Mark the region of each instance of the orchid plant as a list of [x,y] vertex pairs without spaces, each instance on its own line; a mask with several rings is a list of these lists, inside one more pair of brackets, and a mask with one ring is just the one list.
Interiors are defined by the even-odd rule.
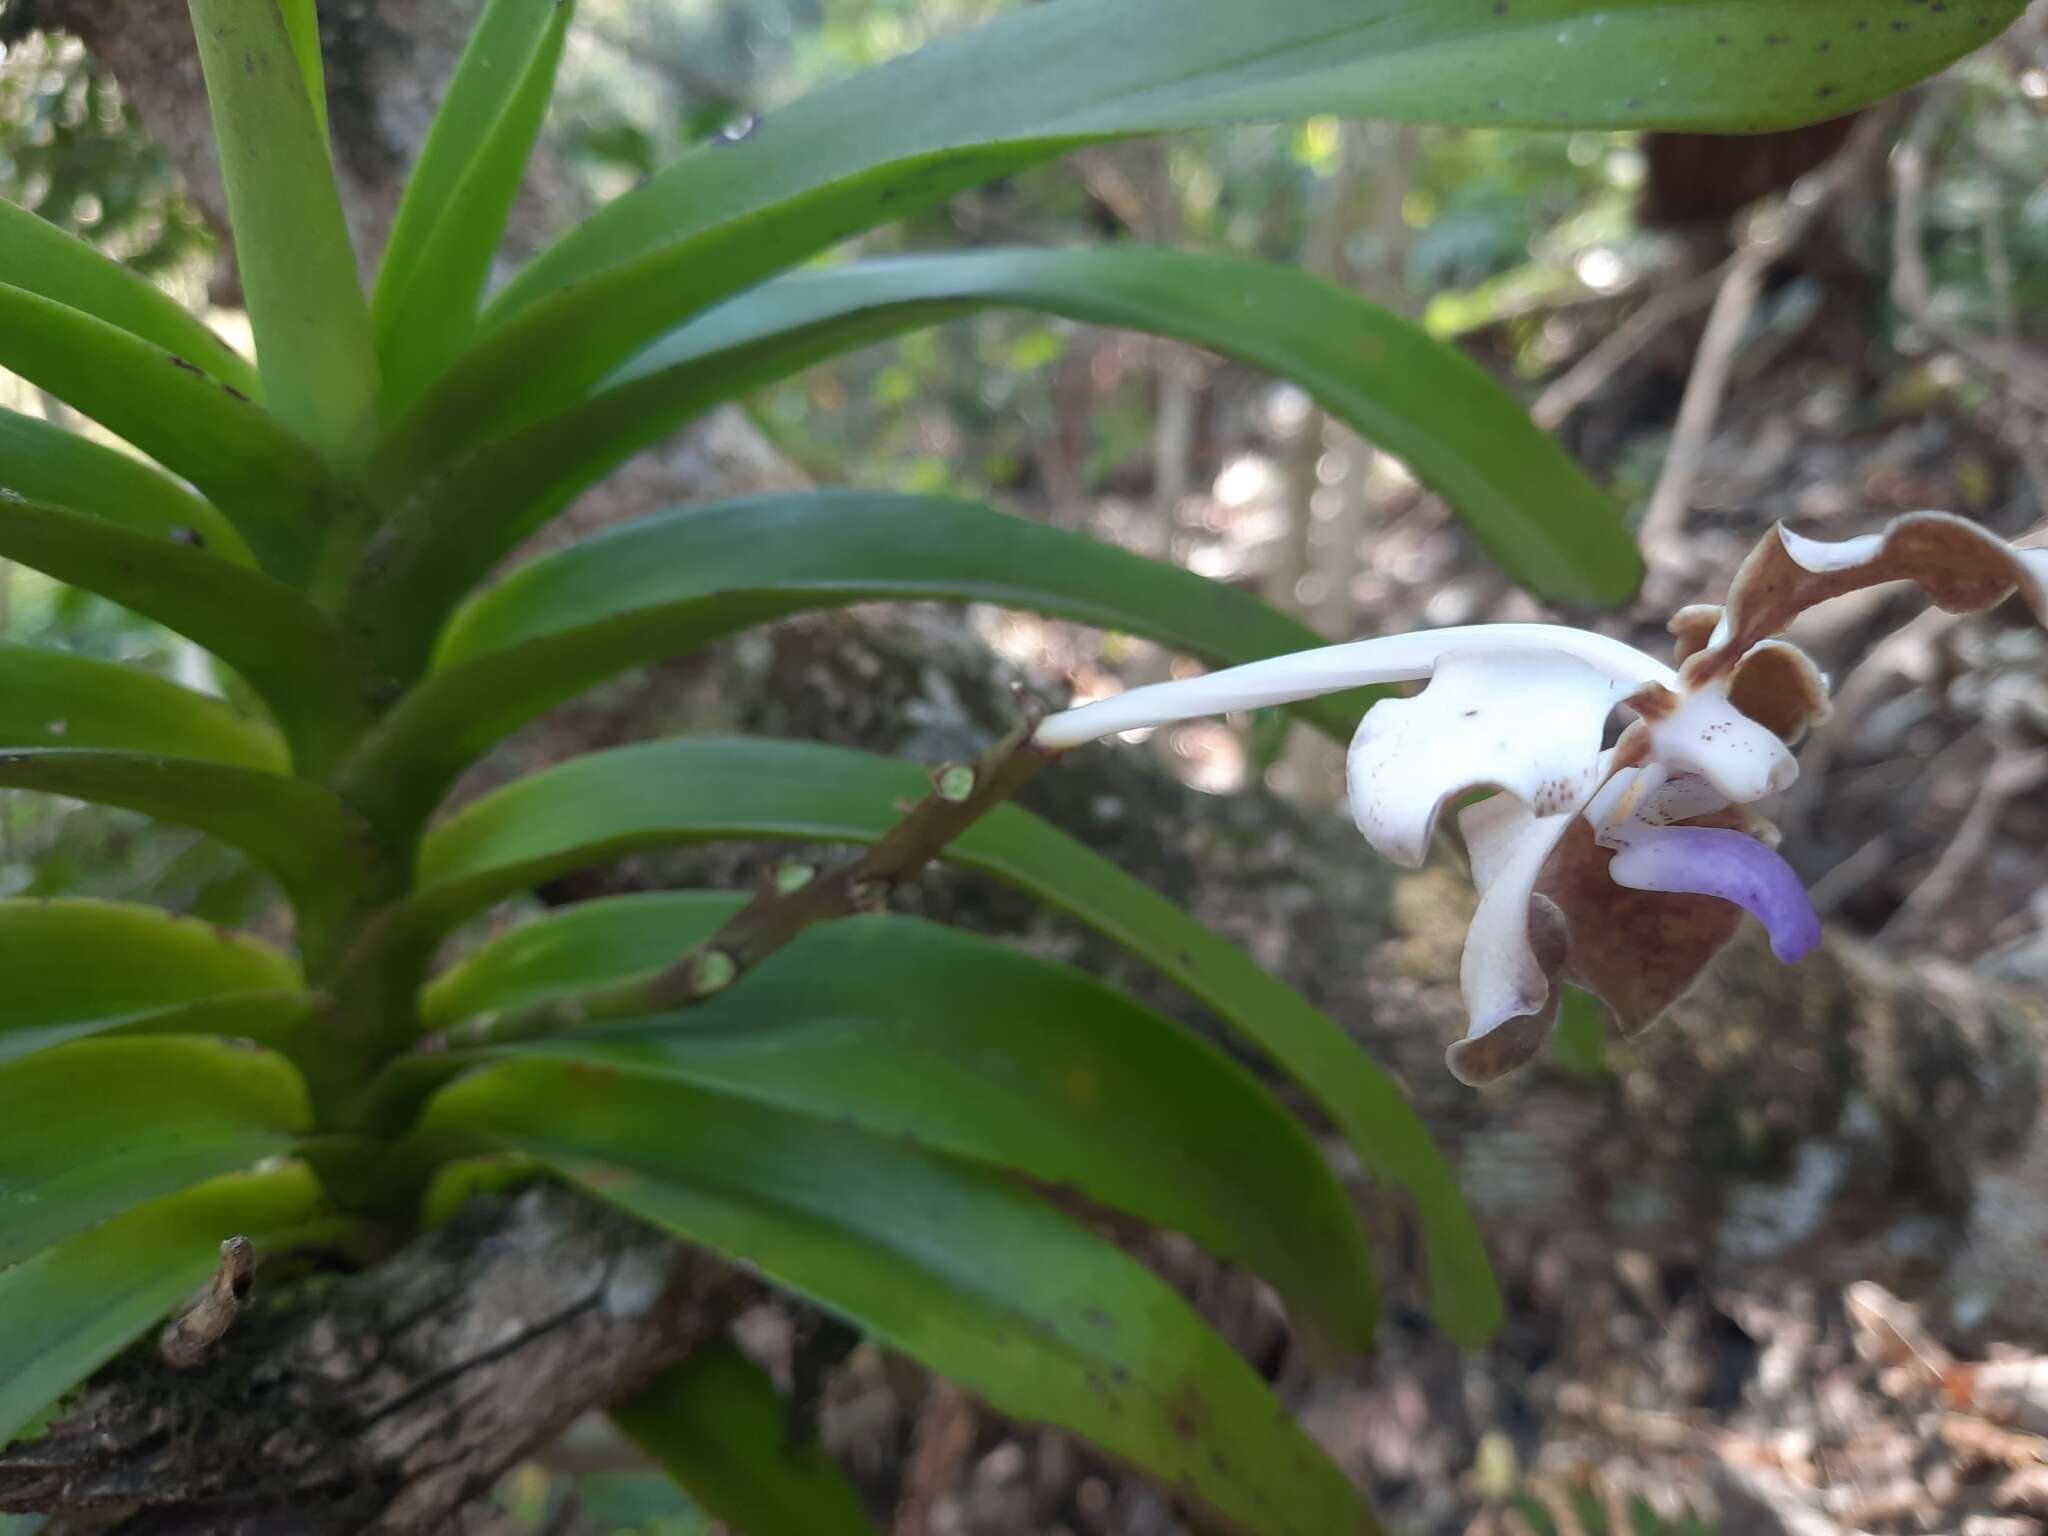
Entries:
[[[1809,607],[1883,582],[1914,581],[1947,612],[1982,612],[2017,592],[2048,627],[2048,549],[2015,550],[1968,521],[1939,512],[1904,515],[1880,533],[1828,544],[1774,525],[1736,572],[1725,605],[1688,605],[1671,618],[1676,667],[1610,637],[1569,626],[1509,623],[1452,627],[1326,647],[1131,691],[1049,717],[1036,735],[1050,749],[1195,716],[1287,703],[1357,686],[1428,680],[1416,698],[1382,700],[1367,712],[1350,744],[1346,774],[1352,814],[1369,844],[1401,866],[1421,864],[1444,806],[1479,789],[1501,791],[1458,812],[1480,898],[1460,965],[1469,1032],[1446,1052],[1450,1069],[1467,1084],[1490,1083],[1532,1060],[1556,1021],[1566,981],[1602,998],[1625,1033],[1641,1031],[1683,994],[1732,935],[1745,910],[1762,922],[1778,959],[1796,963],[1820,943],[1820,922],[1796,874],[1776,850],[1777,831],[1750,807],[1797,778],[1792,748],[1829,710],[1828,682],[1804,651],[1781,635]],[[1633,716],[1610,746],[1606,728],[1617,706]]]
[[[995,508],[915,495],[796,492],[657,513],[505,570],[508,555],[624,460],[714,406],[843,350],[995,305],[1172,335],[1288,377],[1442,493],[1486,550],[1532,594],[1580,610],[1627,601],[1642,566],[1613,500],[1476,363],[1359,296],[1261,262],[1145,248],[982,250],[817,264],[838,243],[1088,143],[1252,119],[1338,113],[1500,127],[1764,129],[1842,113],[1920,79],[2001,32],[2022,0],[1912,7],[1876,28],[1858,0],[1069,0],[1029,6],[790,105],[625,192],[490,292],[495,256],[575,18],[570,0],[487,0],[366,286],[335,186],[314,0],[190,0],[255,349],[252,359],[147,281],[21,208],[0,204],[0,360],[96,427],[0,411],[0,555],[157,620],[218,665],[214,690],[47,648],[0,646],[0,786],[123,807],[227,843],[275,881],[268,933],[228,933],[145,902],[0,899],[0,1513],[180,1498],[187,1486],[118,1464],[122,1449],[270,1443],[214,1429],[369,1382],[229,1392],[252,1328],[174,1328],[190,1390],[153,1401],[146,1426],[98,1419],[125,1378],[162,1372],[143,1339],[211,1274],[224,1307],[293,1253],[378,1267],[480,1189],[545,1179],[802,1298],[1022,1419],[1062,1425],[1166,1485],[1205,1523],[1272,1536],[1373,1530],[1364,1496],[1183,1296],[1046,1190],[1172,1230],[1272,1281],[1305,1338],[1362,1348],[1376,1321],[1376,1265],[1356,1204],[1305,1125],[1242,1059],[1096,980],[994,941],[881,911],[935,857],[1007,881],[1130,949],[1306,1090],[1365,1170],[1409,1196],[1441,1328],[1477,1345],[1501,1315],[1477,1225],[1414,1108],[1341,1026],[1160,894],[1006,798],[1064,743],[1189,712],[1283,699],[1336,735],[1358,718],[1321,691],[1364,679],[1431,678],[1424,695],[1368,714],[1353,755],[1354,802],[1369,838],[1412,862],[1445,799],[1478,782],[1510,791],[1465,816],[1484,896],[1465,968],[1475,1031],[1452,1060],[1474,1080],[1527,1056],[1554,1009],[1556,975],[1586,980],[1634,1024],[1656,1012],[1726,930],[1667,892],[1711,891],[1762,912],[1788,955],[1812,940],[1793,887],[1744,818],[1792,770],[1784,741],[1822,705],[1819,679],[1774,633],[1811,600],[1897,574],[1967,606],[2042,573],[1946,519],[1918,520],[1867,548],[1767,542],[1716,622],[1691,612],[1678,669],[1575,628],[1464,629],[1336,647],[1239,590]],[[1250,667],[1060,715],[973,764],[931,769],[815,743],[693,733],[569,758],[452,806],[455,783],[521,725],[622,671],[806,608],[932,598],[1030,608]],[[756,1367],[670,1333],[624,1377],[490,1433],[486,1465],[436,1480],[397,1460],[352,1476],[321,1529],[453,1529],[460,1500],[583,1408],[608,1411],[722,1519],[756,1536],[872,1531],[859,1499],[829,1463],[797,1456]],[[787,866],[760,892],[665,891],[541,912],[527,895],[569,871],[643,849],[727,839],[865,845],[839,868]],[[268,1464],[208,1481],[204,1509],[135,1517],[155,1530],[263,1523]],[[1604,750],[1603,718],[1625,702],[1639,720]]]

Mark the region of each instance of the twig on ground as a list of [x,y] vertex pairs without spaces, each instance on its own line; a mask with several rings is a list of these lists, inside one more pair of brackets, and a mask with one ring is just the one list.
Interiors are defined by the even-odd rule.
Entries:
[[1934,865],[1878,933],[1878,943],[1891,943],[1917,930],[1952,897],[1989,848],[2005,808],[2012,800],[2048,780],[2048,748],[2021,750],[2001,746],[1980,782],[1972,805]]
[[973,1400],[957,1386],[936,1380],[918,1419],[916,1446],[905,1476],[902,1496],[892,1526],[892,1536],[933,1536],[939,1528],[931,1518],[939,1498],[961,1483],[961,1472],[973,1450],[978,1418]]
[[1531,419],[1547,432],[1555,430],[1622,367],[1656,339],[1669,325],[1711,302],[1721,290],[1735,257],[1713,268],[1656,293],[1544,390],[1530,408]]
[[1641,528],[1641,546],[1650,568],[1676,572],[1684,566],[1683,526],[1691,494],[1731,376],[1734,359],[1769,267],[1798,245],[1833,198],[1853,180],[1890,131],[1893,114],[1879,109],[1860,121],[1843,147],[1820,168],[1801,179],[1773,208],[1752,214],[1736,253],[1717,273],[1721,280],[1683,397],[1669,450]]
[[[1892,297],[1902,311],[1930,338],[1993,377],[2015,403],[2032,412],[2048,414],[2048,361],[2008,339],[1978,336],[1949,323],[1936,313],[1922,247],[1927,152],[1943,121],[1949,102],[1937,91],[1926,97],[1891,161],[1894,196]],[[1997,272],[1986,270],[1996,293]]]

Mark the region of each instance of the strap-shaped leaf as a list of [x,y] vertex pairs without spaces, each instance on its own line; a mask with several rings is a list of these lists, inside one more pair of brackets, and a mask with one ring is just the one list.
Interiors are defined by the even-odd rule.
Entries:
[[239,566],[254,564],[245,540],[219,511],[179,482],[132,455],[97,443],[39,418],[0,408],[0,490],[90,514],[137,533],[176,540]]
[[202,831],[251,854],[274,873],[292,897],[302,923],[317,928],[336,916],[352,882],[336,872],[363,869],[371,851],[367,833],[356,816],[329,790],[302,778],[189,759],[129,752],[63,749],[0,750],[0,786],[33,790],[126,808]]
[[[684,1081],[1018,1171],[1195,1238],[1214,1253],[1269,1277],[1323,1339],[1364,1345],[1376,1312],[1372,1263],[1347,1196],[1305,1131],[1248,1072],[1189,1031],[1081,973],[971,935],[904,918],[866,917],[814,928],[728,991],[694,1009],[514,1049]],[[682,950],[673,934],[642,965],[673,959]],[[730,912],[729,897],[697,897],[700,912]]]
[[687,890],[646,892],[577,902],[499,933],[434,978],[419,994],[419,1017],[425,1030],[443,1030],[479,1014],[511,1012],[571,993],[629,979],[660,968],[705,939],[747,902],[747,896],[725,892]]
[[491,0],[474,29],[408,182],[382,261],[372,304],[373,329],[394,406],[404,404],[453,358],[472,332],[481,296],[545,113],[574,9],[572,0]]
[[[325,452],[344,459],[363,450],[376,423],[379,379],[367,308],[309,75],[278,0],[189,0],[233,229],[236,255],[269,403],[279,419]],[[289,0],[308,45],[318,44],[308,26],[313,8],[303,0]]]
[[[1321,643],[1314,632],[1244,592],[1074,532],[940,498],[868,493],[804,493],[759,498],[643,520],[523,568],[467,608],[448,629],[435,675],[378,725],[349,771],[348,782],[368,812],[401,829],[424,817],[459,772],[506,735],[553,704],[628,666],[690,650],[726,634],[794,611],[882,598],[976,600],[1039,611],[1133,633],[1223,661],[1251,660]],[[1296,710],[1340,739],[1354,730],[1362,707],[1356,694],[1310,700]]]
[[297,1163],[257,1173],[231,1175],[136,1209],[0,1272],[0,1445],[9,1441],[54,1401],[112,1357],[200,1286],[218,1266],[223,1238],[242,1234],[262,1245],[322,1216],[324,1201],[312,1173]]
[[1069,1427],[1260,1536],[1327,1536],[1373,1529],[1362,1501],[1247,1365],[1198,1319],[1179,1295],[1140,1265],[996,1174],[863,1131],[680,1084],[535,1060],[488,1070],[447,1088],[429,1109],[428,1131],[472,1134],[485,1145],[527,1154],[645,1220],[747,1263],[971,1388],[1010,1416]]
[[1098,0],[1082,6],[1033,6],[817,93],[767,117],[741,142],[696,151],[585,222],[522,272],[486,313],[497,330],[439,386],[408,426],[406,454],[435,454],[567,403],[662,330],[843,238],[927,207],[957,191],[1101,138],[1318,113],[1497,126],[1751,130],[1829,118],[1895,91],[1995,36],[2021,11],[2020,0],[1916,8],[1878,24],[1863,0],[1726,0],[1674,6],[1663,0],[1505,0],[1345,0]]
[[155,344],[248,396],[261,395],[255,368],[165,291],[76,237],[15,204],[0,199],[0,279],[75,309]]
[[279,10],[313,111],[316,130],[323,143],[330,140],[323,59],[321,49],[316,0],[278,0]]
[[1029,309],[1184,339],[1288,377],[1443,494],[1511,576],[1548,598],[1591,603],[1619,603],[1640,580],[1640,559],[1613,502],[1481,367],[1398,316],[1291,268],[1228,257],[1120,246],[1096,250],[1000,250],[879,261],[791,275],[731,301],[654,345],[586,400],[486,448],[437,490],[433,513],[379,576],[375,595],[391,598],[372,622],[396,627],[394,665],[406,667],[440,614],[578,489],[710,405],[852,347],[991,305]]
[[188,545],[176,536],[179,524],[163,530],[145,525],[140,501],[125,525],[100,514],[98,501],[82,507],[0,497],[0,555],[110,599],[188,638],[239,671],[269,707],[290,739],[301,771],[315,771],[360,724],[378,684],[355,639],[303,597],[270,578]]
[[297,1071],[279,1055],[217,1040],[164,1037],[82,1040],[0,1066],[0,1188],[8,1199],[8,1218],[0,1228],[0,1267],[13,1264],[61,1239],[138,1205],[286,1152],[311,1123],[305,1086]]
[[[897,821],[896,801],[929,792],[927,774],[915,765],[837,748],[756,738],[691,737],[589,755],[515,782],[475,802],[429,834],[420,854],[420,895],[403,920],[430,934],[507,894],[636,848],[737,837],[871,843]],[[949,861],[993,875],[1082,920],[1138,954],[1217,1012],[1301,1082],[1331,1116],[1368,1168],[1404,1187],[1414,1199],[1431,1263],[1437,1317],[1460,1340],[1482,1342],[1498,1324],[1501,1306],[1479,1234],[1454,1177],[1398,1088],[1326,1015],[1169,901],[1079,843],[1018,808],[1002,806],[950,846]]]
[[0,962],[8,981],[0,996],[0,1063],[70,1040],[110,1030],[225,1034],[275,1039],[311,1006],[298,966],[289,956],[257,940],[146,906],[84,899],[0,900]]
[[290,763],[284,743],[273,728],[243,716],[226,703],[129,666],[38,647],[0,642],[0,746],[59,746],[149,752],[200,759],[271,772],[284,772]]
[[726,1338],[696,1349],[683,1363],[670,1368],[610,1412],[613,1420],[709,1514],[748,1536],[881,1536],[843,1472],[816,1442],[793,1443],[790,1410],[767,1375]]
[[299,578],[310,563],[325,473],[312,449],[258,406],[154,343],[40,295],[0,282],[0,364],[33,381],[193,483],[229,518],[267,570],[287,581]]

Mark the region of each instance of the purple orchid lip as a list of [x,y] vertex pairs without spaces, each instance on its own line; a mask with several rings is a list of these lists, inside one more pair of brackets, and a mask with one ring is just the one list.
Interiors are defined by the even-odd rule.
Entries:
[[1766,928],[1774,954],[1785,963],[1795,963],[1817,947],[1821,939],[1820,919],[1796,873],[1773,849],[1742,832],[1731,829],[1687,826],[1645,827],[1630,828],[1630,841],[1613,858],[1609,873],[1616,883],[1631,889],[1705,895],[1732,902],[1755,916]]

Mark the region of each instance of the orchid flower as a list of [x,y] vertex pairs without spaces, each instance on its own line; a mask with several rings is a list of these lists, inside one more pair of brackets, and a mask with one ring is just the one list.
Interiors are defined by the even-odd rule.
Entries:
[[[1777,958],[1794,963],[1820,943],[1820,921],[1797,876],[1775,849],[1776,831],[1749,807],[1796,779],[1792,747],[1828,710],[1828,683],[1801,649],[1778,637],[1808,607],[1877,584],[1911,579],[1947,612],[1982,612],[2016,591],[2048,626],[2048,550],[2016,550],[1966,520],[1932,511],[1899,517],[1884,532],[1835,544],[1811,540],[1774,525],[1736,572],[1725,605],[1691,605],[1674,616],[1675,666],[1609,637],[1562,625],[1511,623],[1462,626],[1332,645],[1131,691],[1047,717],[1035,739],[1051,750],[1201,715],[1287,703],[1354,686],[1427,680],[1416,696],[1381,700],[1366,713],[1348,752],[1349,808],[1367,841],[1399,865],[1420,865],[1443,807],[1477,789],[1502,791],[1459,812],[1479,899],[1460,965],[1469,1032],[1447,1052],[1451,1072],[1476,1086],[1526,1064],[1554,1026],[1565,981],[1601,996],[1626,1034],[1645,1028],[1689,987],[1750,912],[1764,925]],[[1611,746],[1603,746],[1617,705],[1633,716]]]

